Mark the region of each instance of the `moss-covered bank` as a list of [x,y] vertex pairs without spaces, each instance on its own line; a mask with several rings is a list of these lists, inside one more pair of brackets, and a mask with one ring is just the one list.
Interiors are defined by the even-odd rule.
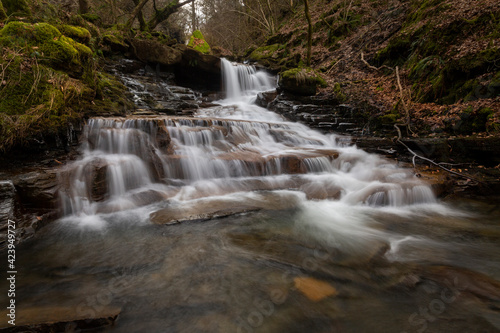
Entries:
[[[33,142],[39,142],[48,137],[64,136],[69,125],[80,122],[85,117],[91,114],[107,112],[117,113],[124,112],[128,107],[124,97],[124,87],[113,78],[98,71],[99,61],[94,52],[88,45],[83,44],[64,34],[54,26],[47,23],[29,23],[14,21],[5,25],[0,31],[0,151],[8,151],[14,147],[28,145]],[[90,33],[85,28],[63,25],[61,30],[85,43],[90,42]]]

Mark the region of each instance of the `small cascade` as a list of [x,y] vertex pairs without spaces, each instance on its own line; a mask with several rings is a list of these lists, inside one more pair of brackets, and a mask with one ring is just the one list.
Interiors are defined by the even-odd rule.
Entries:
[[255,98],[258,92],[274,89],[271,79],[264,71],[257,71],[255,67],[250,65],[240,65],[234,66],[232,63],[225,59],[221,59],[221,65],[223,73],[223,86],[226,93],[226,99],[231,101],[238,100],[245,96],[249,96]]
[[242,202],[249,198],[240,194],[258,191],[296,191],[309,200],[334,200],[350,205],[379,206],[403,206],[436,202],[429,186],[423,183],[408,170],[399,168],[393,163],[355,148],[343,146],[336,136],[326,136],[298,123],[289,122],[268,110],[249,103],[258,91],[267,90],[273,87],[268,75],[250,66],[238,65],[222,60],[227,99],[221,101],[215,106],[198,109],[193,117],[171,116],[133,116],[126,118],[94,118],[89,120],[84,132],[81,159],[68,166],[61,174],[63,189],[61,195],[65,215],[88,215],[109,213],[156,203],[183,202],[219,196],[231,196],[233,204],[237,194]]

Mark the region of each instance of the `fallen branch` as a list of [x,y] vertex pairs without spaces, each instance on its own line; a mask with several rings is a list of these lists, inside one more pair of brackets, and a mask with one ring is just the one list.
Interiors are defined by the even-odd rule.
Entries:
[[[400,136],[396,141],[405,147],[413,156],[412,161],[415,168],[415,158],[419,158],[432,164],[442,169],[447,172],[462,178],[472,180],[482,184],[486,184],[485,183],[481,181],[470,176],[459,173],[449,169],[434,161],[428,158],[419,155],[411,149],[404,143],[401,141]],[[398,125],[394,125],[398,131],[399,134],[402,134],[397,126]]]
[[394,71],[394,68],[384,65],[380,67],[376,67],[369,64],[364,58],[364,54],[365,53],[361,52],[361,60],[365,65],[371,69],[378,71],[385,68],[390,70]]
[[[399,125],[406,126],[407,128],[407,133],[408,131],[415,135],[410,126],[410,116],[409,109],[405,101],[402,87],[399,74],[399,69],[397,65],[395,69],[397,82],[399,88],[400,94],[401,104],[402,102],[406,117],[405,122],[406,123],[400,124],[396,124]],[[398,130],[399,136],[400,139],[401,137],[401,132],[400,132],[398,127],[395,125]]]

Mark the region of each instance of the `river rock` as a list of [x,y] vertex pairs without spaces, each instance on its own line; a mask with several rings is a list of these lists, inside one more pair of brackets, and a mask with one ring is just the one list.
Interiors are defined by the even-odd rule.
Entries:
[[57,197],[59,186],[57,179],[57,170],[41,170],[41,171],[22,174],[13,178],[13,183],[15,187],[23,206],[27,207],[44,208],[44,209],[56,207]]
[[[0,331],[12,333],[18,332],[95,332],[105,330],[114,325],[121,311],[120,308],[108,306],[106,307],[98,307],[92,308],[87,306],[88,310],[80,311],[65,307],[49,307],[27,308],[19,309],[16,314],[15,326],[9,325],[4,319],[0,325]],[[3,318],[8,318],[5,310],[1,312]]]
[[7,223],[8,219],[13,219],[14,217],[15,201],[15,197],[16,193],[14,185],[11,180],[2,180],[0,183],[0,229],[4,229],[4,223]]
[[460,293],[472,295],[488,301],[500,302],[500,282],[497,281],[484,274],[463,268],[448,266],[430,266],[422,268],[420,275],[425,278],[434,281],[437,283],[443,285],[456,294]]
[[329,283],[325,281],[318,280],[314,278],[310,277],[295,277],[294,282],[295,288],[305,295],[309,300],[316,302],[320,301],[324,298],[337,295],[337,290]]
[[175,204],[151,214],[150,219],[157,224],[172,224],[184,221],[197,220],[205,220],[259,210],[277,210],[292,209],[300,204],[302,197],[298,193],[290,191],[264,191],[257,193],[250,193],[242,195],[233,195],[203,198],[198,200],[187,201],[183,203]]
[[271,90],[269,91],[260,92],[257,94],[257,98],[255,102],[258,105],[262,107],[267,108],[269,104],[270,103],[276,98],[278,94],[276,90]]

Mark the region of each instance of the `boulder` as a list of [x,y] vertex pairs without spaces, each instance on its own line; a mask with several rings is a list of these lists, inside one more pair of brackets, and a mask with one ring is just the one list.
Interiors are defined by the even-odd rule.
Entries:
[[278,84],[280,89],[290,93],[295,94],[307,96],[315,95],[317,87],[327,84],[311,69],[307,68],[294,68],[280,73],[279,83]]
[[157,63],[168,67],[179,64],[183,58],[182,51],[163,44],[157,41],[153,40],[147,40],[135,39],[132,42],[131,41],[135,56],[140,60],[144,62],[148,62]]
[[13,183],[19,196],[20,201],[23,203],[23,206],[38,208],[56,208],[57,194],[59,187],[56,171],[51,171],[47,170],[47,171],[32,172],[20,175],[13,178]]
[[269,104],[273,101],[274,101],[277,96],[278,95],[276,90],[271,90],[267,91],[257,93],[257,98],[255,102],[258,105],[262,107],[267,108]]
[[181,60],[179,64],[175,66],[175,73],[177,83],[183,86],[205,90],[217,91],[221,89],[221,65],[220,58],[212,55],[204,54],[183,44],[174,45],[174,49],[178,50],[181,54]]

